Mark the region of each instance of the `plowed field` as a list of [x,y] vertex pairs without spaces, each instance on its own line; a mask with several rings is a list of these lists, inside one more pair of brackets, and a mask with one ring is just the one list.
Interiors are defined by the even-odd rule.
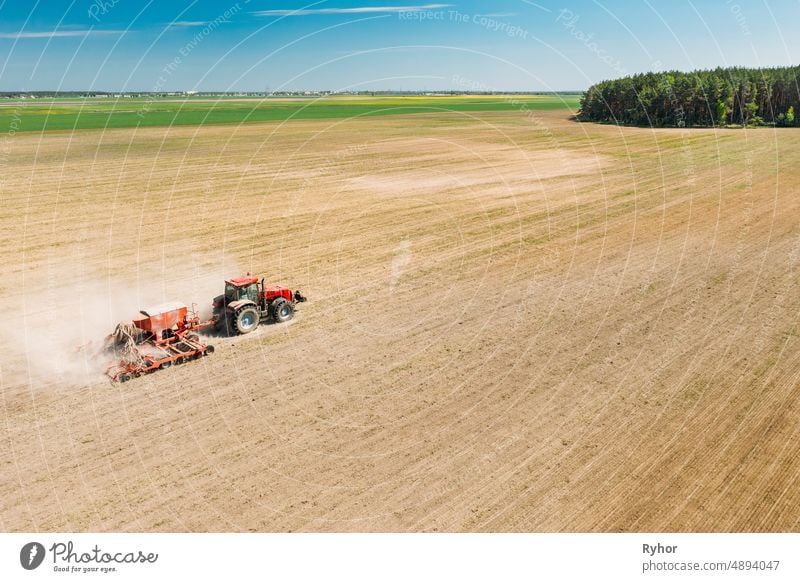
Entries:
[[[0,340],[0,529],[17,531],[800,531],[800,352],[798,348],[800,229],[800,133],[793,130],[649,130],[574,123],[563,110],[434,114],[222,126],[95,130],[4,136],[0,148],[3,325]],[[248,337],[209,337],[216,354],[118,386],[76,346],[96,340],[149,304],[174,299],[206,308],[228,278],[248,271],[301,290],[309,297],[289,324],[262,326]]]

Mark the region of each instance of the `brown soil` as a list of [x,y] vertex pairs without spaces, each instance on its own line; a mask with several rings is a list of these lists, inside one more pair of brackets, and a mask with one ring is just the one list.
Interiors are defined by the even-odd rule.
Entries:
[[[800,134],[792,130],[647,130],[572,123],[562,111],[528,117],[522,113],[423,115],[278,124],[16,135],[0,143],[3,329],[1,347],[0,529],[7,531],[800,531],[800,355],[798,344],[800,222]],[[244,338],[211,338],[218,351],[210,357],[121,385],[108,384],[73,346],[102,336],[151,301],[179,300],[207,305],[226,277],[249,271],[304,291],[310,298],[289,325],[266,325]]]

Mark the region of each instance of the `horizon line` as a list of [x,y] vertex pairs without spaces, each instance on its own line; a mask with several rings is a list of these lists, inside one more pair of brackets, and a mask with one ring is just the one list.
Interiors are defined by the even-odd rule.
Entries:
[[380,93],[439,93],[480,94],[485,95],[492,94],[515,93],[572,93],[585,92],[587,89],[564,89],[548,90],[526,89],[497,89],[482,91],[467,91],[451,89],[382,89],[351,91],[337,91],[325,89],[290,89],[278,91],[248,90],[223,91],[217,90],[167,90],[159,91],[130,89],[120,90],[93,89],[89,90],[61,89],[55,90],[43,89],[27,90],[5,89],[0,91],[0,95],[9,94],[68,93],[125,94],[146,94],[150,95],[171,93],[194,94],[200,93],[211,94],[224,94],[228,95],[248,93],[252,94],[275,95],[287,93],[322,93],[335,94]]

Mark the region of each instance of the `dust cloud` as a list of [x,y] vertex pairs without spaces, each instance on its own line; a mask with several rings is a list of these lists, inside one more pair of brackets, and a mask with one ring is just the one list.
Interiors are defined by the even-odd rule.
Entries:
[[211,269],[186,266],[179,269],[139,271],[136,278],[104,276],[82,272],[81,267],[65,262],[25,275],[12,300],[4,302],[0,313],[4,322],[0,329],[0,346],[4,354],[0,380],[3,386],[27,384],[35,388],[50,385],[83,385],[105,380],[105,370],[113,360],[104,350],[105,340],[118,323],[136,318],[143,309],[166,302],[180,302],[197,311],[202,319],[208,319],[212,311],[212,299],[223,291],[224,279],[246,273],[235,266]]

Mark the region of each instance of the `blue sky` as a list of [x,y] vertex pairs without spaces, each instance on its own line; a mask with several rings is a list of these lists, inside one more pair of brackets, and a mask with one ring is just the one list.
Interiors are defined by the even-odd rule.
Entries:
[[152,0],[0,0],[0,90],[225,90],[229,91],[423,89],[578,90],[600,80],[653,69],[692,69],[731,65],[766,66],[800,64],[800,37],[792,33],[800,16],[798,0],[607,0],[602,2],[590,0],[445,0],[434,2],[407,0],[324,0],[318,1],[278,0]]

